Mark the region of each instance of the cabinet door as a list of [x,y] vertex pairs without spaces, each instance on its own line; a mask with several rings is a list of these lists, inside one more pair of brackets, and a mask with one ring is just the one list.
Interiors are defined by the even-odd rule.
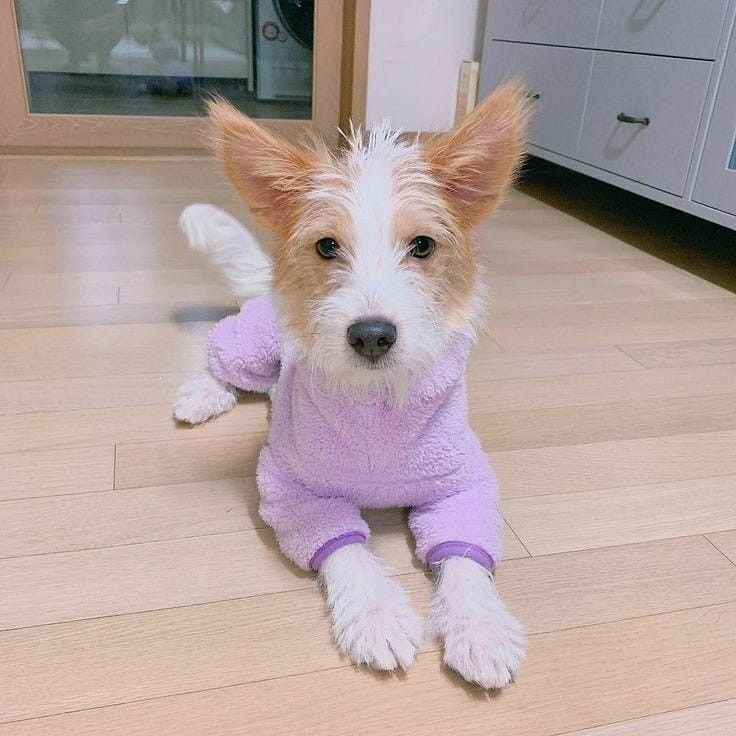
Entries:
[[635,52],[649,54],[714,60],[729,0],[666,0],[605,0],[596,46],[600,49]]
[[486,30],[486,38],[550,44],[589,47],[594,46],[600,13],[603,0],[490,0]]
[[595,52],[591,82],[581,136],[578,158],[595,166],[676,195],[682,196],[704,104],[709,79],[713,66],[712,62],[635,54],[604,52]]
[[480,96],[484,97],[504,79],[515,76],[521,77],[535,99],[535,108],[530,127],[529,141],[538,146],[562,154],[575,157],[577,150],[580,130],[582,123],[586,94],[594,52],[588,50],[508,42],[495,41],[486,45],[481,66],[479,90]]
[[693,199],[698,202],[723,211],[736,215],[736,36],[733,36],[717,92],[715,106],[708,130],[703,154],[698,171]]

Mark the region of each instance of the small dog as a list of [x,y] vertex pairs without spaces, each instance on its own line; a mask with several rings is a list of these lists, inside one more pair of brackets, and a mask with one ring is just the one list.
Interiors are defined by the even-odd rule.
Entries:
[[520,162],[528,108],[521,84],[512,81],[499,88],[454,130],[422,141],[407,141],[384,125],[367,134],[354,131],[340,155],[315,142],[298,149],[219,100],[210,104],[217,151],[229,177],[259,222],[276,234],[272,259],[265,255],[252,235],[229,215],[209,205],[193,205],[183,212],[180,224],[192,248],[210,256],[240,297],[251,297],[239,314],[221,321],[210,334],[208,370],[182,387],[173,412],[178,420],[196,424],[235,407],[237,389],[272,393],[272,416],[267,445],[261,453],[257,471],[262,517],[274,530],[283,553],[299,566],[316,571],[325,593],[336,643],[354,662],[382,670],[410,667],[422,637],[422,626],[397,581],[388,576],[366,545],[370,532],[359,511],[364,507],[409,507],[418,558],[436,570],[436,590],[429,617],[429,632],[444,642],[444,662],[467,680],[490,689],[510,683],[523,657],[524,633],[498,596],[491,573],[500,555],[501,526],[495,477],[468,422],[464,373],[468,352],[483,311],[484,293],[472,228],[494,209]]

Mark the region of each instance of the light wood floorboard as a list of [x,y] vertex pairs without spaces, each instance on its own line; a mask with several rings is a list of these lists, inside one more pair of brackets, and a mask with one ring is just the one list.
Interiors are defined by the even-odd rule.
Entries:
[[736,721],[736,699],[724,701],[646,717],[632,721],[608,725],[576,732],[574,736],[730,736],[733,731],[733,726]]
[[511,525],[533,555],[583,549],[726,530],[736,528],[736,475],[622,488],[614,488],[570,494],[555,494],[505,500],[502,508]]
[[677,366],[690,366],[722,363],[727,364],[736,364],[736,339],[723,339],[721,340],[703,340],[679,341],[668,343],[655,343],[635,345],[624,345],[619,348],[646,368],[655,368]]
[[71,493],[112,489],[114,474],[114,447],[110,445],[72,448],[67,446],[57,449],[18,453],[0,453],[0,499],[27,498],[48,496]]
[[736,428],[736,418],[732,409],[736,393],[709,396],[591,404],[579,406],[491,413],[486,415],[473,413],[473,422],[487,450],[511,450],[568,444],[601,442],[667,435],[681,431],[684,422],[690,431],[711,432]]
[[564,493],[680,481],[736,474],[736,430],[693,434],[677,434],[660,437],[647,437],[631,440],[616,440],[502,452],[490,452],[507,498],[545,494]]

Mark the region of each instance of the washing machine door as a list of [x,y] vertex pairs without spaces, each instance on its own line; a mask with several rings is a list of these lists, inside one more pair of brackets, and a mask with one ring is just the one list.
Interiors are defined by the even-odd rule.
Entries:
[[[307,102],[311,100],[312,82],[314,23],[314,0],[255,0],[254,7],[256,14],[255,64],[256,72],[256,97],[260,100]],[[292,117],[288,109],[284,108],[282,117]]]
[[314,0],[273,0],[275,10],[281,22],[289,34],[307,49],[312,50],[314,37]]

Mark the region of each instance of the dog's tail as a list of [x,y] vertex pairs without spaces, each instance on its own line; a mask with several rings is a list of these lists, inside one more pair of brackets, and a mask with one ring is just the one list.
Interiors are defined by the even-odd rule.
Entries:
[[272,274],[272,263],[255,238],[241,223],[224,211],[210,204],[193,204],[184,209],[179,219],[179,225],[191,249],[207,256],[211,264],[222,278],[233,295],[240,299],[246,299],[265,294],[270,290]]

